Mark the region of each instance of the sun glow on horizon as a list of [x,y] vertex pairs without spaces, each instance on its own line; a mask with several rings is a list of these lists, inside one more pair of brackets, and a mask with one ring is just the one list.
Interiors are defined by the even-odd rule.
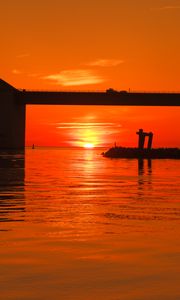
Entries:
[[93,143],[85,143],[83,147],[87,149],[93,149],[95,147]]

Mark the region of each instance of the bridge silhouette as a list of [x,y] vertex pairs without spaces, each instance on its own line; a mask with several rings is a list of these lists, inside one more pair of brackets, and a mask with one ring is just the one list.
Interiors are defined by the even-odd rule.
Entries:
[[104,92],[83,92],[41,91],[36,91],[20,90],[15,88],[0,78],[0,149],[24,149],[25,145],[25,131],[26,105],[91,105],[114,106],[161,106],[159,107],[168,106],[180,106],[180,93],[164,93],[152,92],[154,93],[117,91],[110,89]]

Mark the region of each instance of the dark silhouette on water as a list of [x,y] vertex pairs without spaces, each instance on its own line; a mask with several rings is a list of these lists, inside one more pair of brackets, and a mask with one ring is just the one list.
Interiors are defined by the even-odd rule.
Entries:
[[[140,158],[136,161],[138,161],[138,188],[139,190],[143,190],[143,186],[146,184],[151,185],[152,183],[152,177],[151,179],[152,171],[152,161],[151,159],[147,159],[145,164],[145,160],[143,158]],[[139,195],[140,197],[140,194]]]
[[139,131],[135,133],[139,135],[139,139],[138,148],[140,149],[144,149],[145,137],[148,137],[148,143],[147,148],[150,149],[152,148],[153,134],[152,132],[147,133],[142,130],[144,129],[139,129]]
[[24,153],[9,152],[0,152],[0,222],[8,222],[15,221],[19,222],[24,220],[25,206],[24,190],[25,168]]
[[[139,129],[139,132],[136,133],[139,135],[138,148],[134,148],[118,147],[116,146],[111,148],[107,151],[102,153],[103,157],[118,158],[136,158],[140,159],[143,158],[152,159],[159,158],[157,159],[164,158],[169,158],[180,159],[180,149],[178,148],[152,148],[152,143],[153,133],[151,132],[147,133],[142,130],[144,129]],[[144,148],[144,144],[146,135],[147,136],[149,137],[148,144],[147,148]]]

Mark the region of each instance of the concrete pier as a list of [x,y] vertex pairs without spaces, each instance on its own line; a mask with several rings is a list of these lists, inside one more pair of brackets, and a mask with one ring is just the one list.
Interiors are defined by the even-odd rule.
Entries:
[[[109,92],[73,92],[33,91],[19,90],[4,81],[0,79],[0,149],[10,149],[14,150],[19,149],[24,149],[25,143],[25,116],[26,104],[35,105],[84,105],[129,106],[180,106],[180,93],[133,93],[117,91]],[[150,137],[149,142],[149,146],[151,148],[152,140]]]

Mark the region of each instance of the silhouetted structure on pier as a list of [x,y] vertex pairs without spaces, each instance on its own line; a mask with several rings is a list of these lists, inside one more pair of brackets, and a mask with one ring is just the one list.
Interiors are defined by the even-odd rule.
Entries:
[[103,105],[120,106],[118,105],[127,106],[180,106],[180,93],[131,93],[124,91],[98,92],[47,92],[19,90],[10,85],[4,81],[0,79],[0,149],[23,149],[25,145],[25,116],[26,104],[35,105]]
[[[142,130],[144,129],[139,129],[139,131],[135,133],[139,135],[139,137],[138,148],[134,148],[130,147],[129,148],[125,147],[117,147],[116,145],[105,152],[101,153],[104,157],[115,158],[138,158],[139,160],[139,169],[143,163],[142,159],[143,160],[144,158],[149,159],[156,159],[154,158],[163,159],[167,158],[170,159],[180,159],[180,149],[178,148],[152,148],[152,143],[153,133],[151,132],[147,133]],[[149,137],[147,148],[144,148],[145,136]]]
[[152,147],[153,133],[151,132],[148,133],[143,131],[143,129],[139,129],[139,131],[135,133],[139,135],[138,148],[140,149],[144,149],[145,138],[148,137],[148,140],[147,149],[151,149]]

